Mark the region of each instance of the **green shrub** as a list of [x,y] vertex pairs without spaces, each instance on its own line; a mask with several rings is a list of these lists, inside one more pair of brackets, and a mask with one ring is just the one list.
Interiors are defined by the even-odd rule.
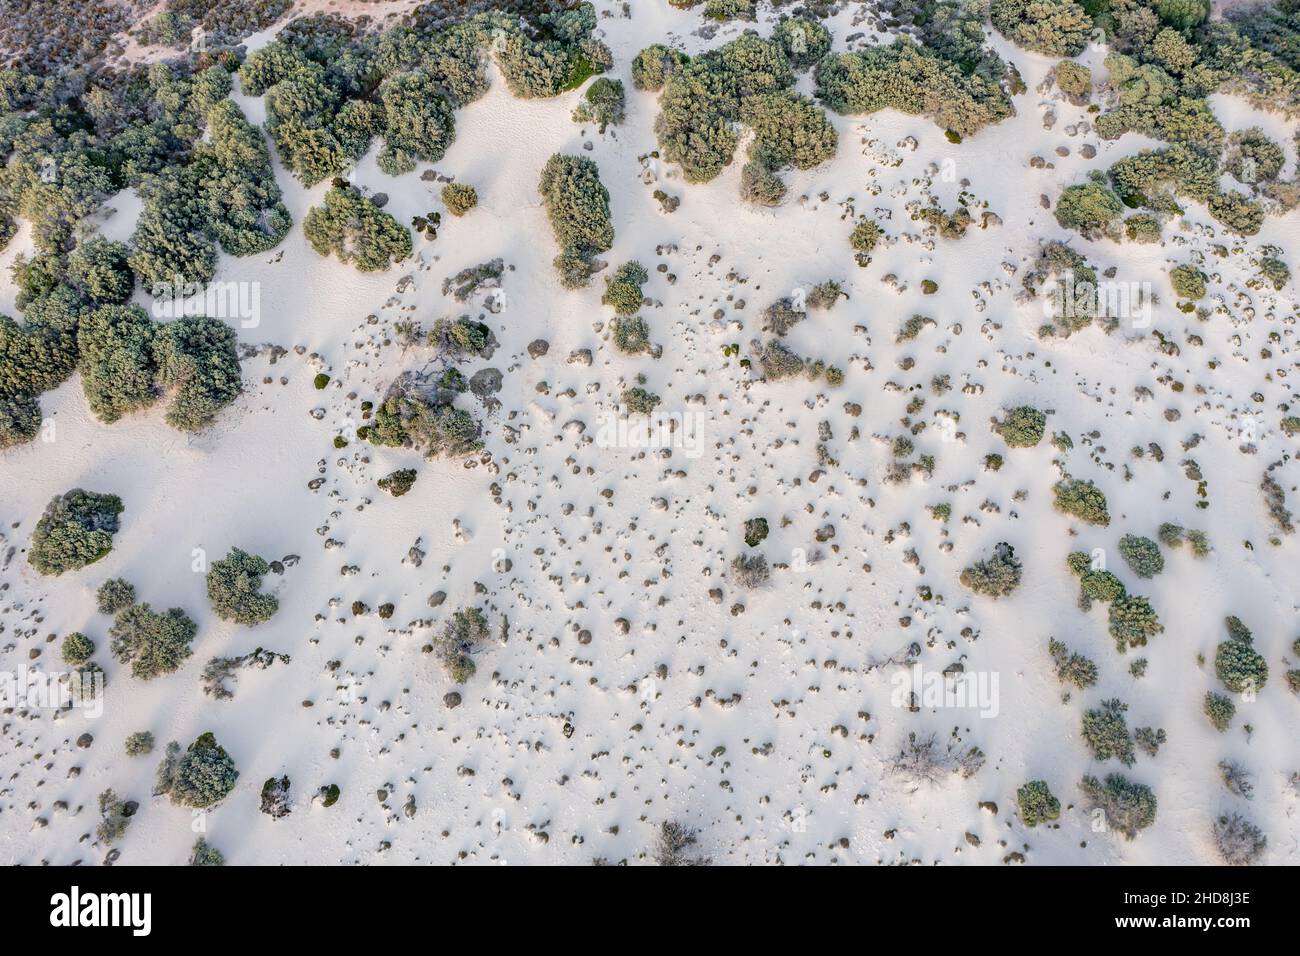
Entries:
[[203,838],[199,838],[193,846],[188,862],[188,866],[225,866],[225,856],[216,848],[211,845]]
[[639,414],[650,415],[661,402],[660,397],[639,386],[624,389],[621,398],[621,402],[628,414]]
[[1127,534],[1119,541],[1119,552],[1131,570],[1140,578],[1151,578],[1163,570],[1164,560],[1157,544],[1150,539],[1142,536]]
[[874,250],[882,232],[879,227],[874,221],[863,219],[856,224],[849,237],[849,244],[856,251],[863,253],[869,253]]
[[624,87],[621,81],[602,77],[593,81],[584,93],[584,101],[574,110],[573,117],[575,122],[597,124],[602,134],[609,125],[619,126],[625,118],[625,96]]
[[80,632],[73,632],[64,637],[61,647],[61,655],[64,662],[74,668],[80,668],[88,664],[95,651],[95,643]]
[[632,60],[631,71],[633,84],[639,90],[653,92],[661,91],[673,71],[687,62],[689,58],[678,50],[659,44],[654,44],[640,51]]
[[154,613],[147,603],[133,605],[119,612],[110,628],[111,652],[119,663],[131,665],[133,676],[141,680],[150,680],[160,675],[175,672],[192,652],[190,646],[197,633],[197,626],[180,608],[173,608],[161,615]]
[[1159,219],[1153,215],[1145,214],[1137,214],[1124,220],[1125,234],[1130,241],[1144,244],[1158,242],[1161,237],[1162,226]]
[[1192,265],[1179,265],[1170,270],[1169,276],[1171,284],[1176,294],[1184,299],[1195,300],[1202,298],[1206,293],[1205,276]]
[[33,532],[28,555],[28,562],[42,575],[57,575],[84,567],[101,559],[111,551],[113,536],[119,528],[119,519],[124,507],[119,497],[74,489],[49,501]]
[[1239,193],[1231,192],[1220,193],[1211,198],[1208,205],[1211,216],[1230,232],[1240,236],[1247,237],[1256,235],[1262,226],[1265,216],[1263,208],[1259,203]]
[[315,251],[322,256],[335,255],[341,262],[353,264],[362,272],[382,271],[410,256],[412,249],[411,232],[353,187],[335,184],[326,194],[324,205],[310,209],[303,221],[304,235]]
[[1054,75],[1057,86],[1072,99],[1078,102],[1086,101],[1090,97],[1092,86],[1092,75],[1090,70],[1085,66],[1071,60],[1063,60],[1055,68]]
[[746,545],[750,547],[756,547],[768,537],[769,527],[766,518],[759,517],[747,519],[744,526],[744,540]]
[[539,183],[539,189],[561,252],[555,263],[565,288],[582,287],[589,282],[594,256],[611,248],[614,238],[614,231],[610,215],[608,192],[600,181],[598,166],[589,159],[558,154],[552,156],[544,168]]
[[104,582],[97,591],[97,608],[99,613],[110,616],[135,603],[135,588],[131,583],[121,578],[114,578]]
[[1124,208],[1119,197],[1104,185],[1098,182],[1089,182],[1084,184],[1068,186],[1064,189],[1057,203],[1055,214],[1058,224],[1063,228],[1076,230],[1085,235],[1092,235],[1106,231],[1113,222],[1122,216]]
[[153,343],[158,385],[173,394],[166,416],[167,423],[178,430],[192,432],[200,431],[212,423],[220,410],[238,398],[243,388],[237,348],[238,341],[235,331],[223,321],[202,316],[187,316],[159,327]]
[[638,262],[633,261],[622,264],[612,276],[605,279],[605,291],[602,297],[602,303],[613,306],[617,316],[633,316],[640,308],[643,301],[641,286],[648,281],[649,275],[645,267]]
[[1054,486],[1054,504],[1057,510],[1073,516],[1089,524],[1104,526],[1110,524],[1105,495],[1091,481],[1067,477]]
[[476,189],[471,185],[459,183],[449,183],[442,188],[441,197],[449,212],[458,217],[464,215],[478,205],[478,197]]
[[1118,699],[1110,699],[1102,702],[1099,707],[1085,712],[1082,724],[1082,735],[1096,760],[1106,760],[1112,757],[1118,758],[1123,765],[1130,766],[1135,762],[1134,746],[1124,715],[1128,707]]
[[858,52],[827,55],[816,65],[817,96],[830,108],[844,115],[869,114],[885,108],[893,108],[912,115],[924,115],[941,128],[965,137],[1009,117],[1013,111],[1011,101],[995,78],[964,72],[961,66],[902,36],[889,46],[869,46]]
[[614,320],[611,327],[612,336],[616,348],[621,352],[628,355],[635,355],[647,352],[652,352],[653,348],[650,342],[648,325],[642,317],[619,317]]
[[1267,661],[1254,648],[1252,635],[1237,617],[1228,617],[1227,622],[1230,639],[1219,644],[1215,656],[1215,674],[1228,690],[1234,693],[1257,692],[1265,685],[1268,675]]
[[124,745],[127,756],[132,758],[150,754],[153,750],[155,742],[154,735],[148,731],[141,731],[130,734],[126,739]]
[[1035,447],[1042,439],[1046,423],[1046,415],[1034,407],[1025,405],[1009,409],[1002,421],[994,420],[993,430],[1002,437],[1009,447]]
[[1054,821],[1060,817],[1060,802],[1051,792],[1047,783],[1042,780],[1035,780],[1025,784],[1017,790],[1017,802],[1022,821],[1027,827],[1034,827],[1041,823]]
[[164,762],[160,768],[156,793],[169,796],[173,804],[200,809],[210,807],[221,801],[234,789],[239,773],[233,760],[210,731],[198,737],[181,756],[175,742],[169,744]]
[[18,396],[11,398],[0,397],[0,451],[32,441],[39,432],[42,422],[42,412],[39,404],[34,398],[27,396]]
[[481,427],[469,412],[456,408],[440,396],[432,398],[399,387],[375,409],[374,422],[364,437],[374,444],[395,447],[413,447],[424,451],[428,457],[458,457],[481,449]]
[[1155,612],[1146,597],[1125,594],[1116,598],[1110,605],[1108,629],[1121,653],[1132,647],[1144,646],[1148,639],[1164,630]]
[[489,625],[480,608],[467,608],[456,611],[435,641],[435,654],[456,683],[465,683],[472,677],[476,670],[471,654],[477,647],[489,637]]
[[388,492],[394,497],[401,497],[410,491],[416,481],[417,473],[416,469],[399,469],[378,480],[377,484],[379,488]]
[[831,50],[832,38],[830,31],[816,20],[805,17],[783,17],[776,25],[773,31],[772,38],[780,47],[788,60],[794,68],[801,70],[809,68],[819,62]]
[[1059,682],[1072,684],[1079,689],[1086,689],[1096,684],[1099,672],[1096,663],[1081,654],[1071,652],[1063,643],[1054,639],[1049,639],[1049,653],[1053,660],[1056,676]]
[[82,318],[77,334],[82,384],[90,408],[101,421],[113,423],[125,415],[148,407],[158,400],[160,393],[154,347],[158,327],[141,308],[134,306],[106,306]]
[[1157,811],[1157,799],[1149,787],[1132,782],[1119,774],[1109,774],[1103,782],[1092,776],[1085,776],[1079,785],[1085,797],[1084,806],[1089,811],[1101,811],[1106,828],[1120,831],[1127,839],[1134,839],[1139,831],[1148,827],[1155,822]]
[[1228,729],[1235,715],[1235,705],[1231,699],[1224,695],[1212,692],[1207,692],[1203,704],[1203,712],[1217,731],[1224,732]]
[[995,548],[993,557],[987,560],[979,561],[963,570],[960,576],[961,583],[977,593],[996,598],[1007,596],[1019,586],[1022,574],[1022,565],[1015,556],[1013,547],[1004,542],[999,542]]
[[1285,154],[1281,147],[1268,138],[1260,127],[1253,127],[1230,134],[1228,141],[1229,147],[1225,165],[1226,170],[1239,182],[1250,185],[1276,180],[1285,162]]
[[992,0],[989,9],[992,25],[1000,34],[1022,47],[1048,56],[1073,57],[1083,52],[1090,37],[1093,24],[1084,7],[1069,0]]
[[225,558],[213,563],[206,576],[207,593],[214,611],[221,619],[248,626],[254,626],[267,620],[275,614],[279,606],[278,598],[260,592],[263,576],[270,571],[270,564],[260,557],[234,547]]

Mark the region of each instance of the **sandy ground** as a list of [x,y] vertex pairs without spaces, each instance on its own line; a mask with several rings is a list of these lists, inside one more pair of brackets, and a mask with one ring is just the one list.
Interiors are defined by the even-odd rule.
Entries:
[[[834,119],[841,147],[831,164],[788,177],[791,199],[774,211],[739,204],[740,163],[702,187],[650,162],[656,101],[630,86],[629,59],[653,39],[701,50],[737,33],[734,24],[701,41],[698,11],[602,3],[601,30],[629,92],[627,123],[602,136],[569,120],[578,93],[539,103],[511,99],[502,82],[457,117],[458,138],[436,170],[477,186],[481,204],[391,274],[365,276],[314,255],[297,227],[272,255],[223,262],[219,279],[261,283],[262,319],[241,341],[289,349],[272,364],[268,350],[244,362],[246,393],[208,433],[189,438],[164,426],[161,409],[106,427],[92,418],[75,379],[42,399],[56,437],[0,456],[0,555],[17,548],[0,573],[3,667],[58,660],[49,636],[80,629],[97,641],[109,681],[104,714],[8,712],[0,758],[0,861],[97,863],[95,795],[107,787],[143,804],[121,846],[121,863],[181,863],[200,831],[234,863],[580,863],[642,859],[661,819],[689,822],[717,863],[999,863],[1016,851],[1032,864],[1214,863],[1208,828],[1217,813],[1240,808],[1268,832],[1267,863],[1297,863],[1295,708],[1281,676],[1297,627],[1296,537],[1277,547],[1256,486],[1267,463],[1288,458],[1278,477],[1295,505],[1294,441],[1278,431],[1279,403],[1295,401],[1295,293],[1250,290],[1251,259],[1273,244],[1296,266],[1297,215],[1269,219],[1259,237],[1234,242],[1196,207],[1154,247],[1070,239],[1096,265],[1158,292],[1152,324],[1180,347],[1171,357],[1142,329],[1040,342],[1041,306],[1017,302],[1021,278],[1040,238],[1068,238],[1039,200],[1149,143],[1134,135],[1108,144],[1087,131],[1088,113],[1037,89],[1052,62],[996,43],[1029,83],[1016,117],[953,148],[929,121],[893,113]],[[330,444],[365,400],[431,355],[391,344],[393,322],[465,312],[440,292],[444,276],[499,255],[509,264],[504,311],[486,317],[501,345],[489,364],[506,374],[501,409],[486,421],[487,460],[423,462],[415,452]],[[615,264],[636,257],[651,269],[646,317],[663,357],[629,359],[612,348],[599,289],[562,291],[549,264],[556,250],[535,189],[540,168],[555,150],[593,157],[612,196]],[[1125,773],[1157,791],[1159,819],[1135,841],[1092,831],[1076,790],[1079,777],[1124,769],[1092,760],[1078,732],[1083,709],[1115,695],[1129,703],[1129,727],[1165,727],[1170,742]],[[94,588],[122,574],[156,607],[181,606],[201,624],[192,659],[176,674],[141,684],[110,659]],[[89,570],[47,581],[26,565],[22,551],[46,500],[74,485],[121,495],[128,508],[112,554]],[[790,347],[845,368],[845,384],[757,383],[722,346],[756,338],[763,306],[828,277],[843,281],[851,298],[795,327]],[[140,729],[185,743],[212,729],[241,769],[239,788],[211,813],[196,816],[150,795],[157,756],[128,760],[121,741]],[[1079,612],[1067,552],[1105,548],[1117,573],[1150,597],[1167,629],[1143,650],[1149,671],[1137,681],[1107,635],[1104,607]],[[1029,402],[1050,412],[1049,429],[1073,436],[1068,471],[1096,481],[1110,499],[1111,527],[1090,529],[1052,511],[1055,448],[1007,449],[986,423],[1005,406]],[[194,550],[219,558],[230,546],[298,562],[268,583],[282,601],[277,617],[253,630],[222,623],[209,610]],[[639,372],[667,410],[701,415],[703,455],[602,447],[593,438],[602,416]],[[1249,624],[1274,676],[1224,735],[1199,713],[1225,614]],[[888,660],[915,641],[927,671],[954,664],[998,680],[997,710],[895,707]],[[451,682],[420,647],[456,606],[509,616],[510,638],[483,649],[460,708],[443,707]],[[953,732],[989,755],[976,776],[910,795],[883,771],[907,732]],[[1138,583],[1113,549],[1126,531],[1153,536],[1163,520],[1206,530],[1216,549],[1206,561],[1168,550],[1164,574]],[[906,208],[932,191],[951,210],[962,180],[1003,222],[955,242],[925,236]],[[957,575],[1003,540],[1026,562],[1022,588],[999,603],[966,592]],[[882,482],[909,398],[926,397],[917,451],[936,456],[935,475],[895,486]],[[1176,310],[1165,272],[1222,241],[1231,255],[1205,261],[1214,313],[1205,323]],[[233,701],[205,698],[198,679],[206,660],[259,647],[293,655],[290,664],[242,672]],[[727,579],[746,517],[766,515],[773,532],[760,549],[777,568],[767,589],[744,594]],[[440,207],[434,182],[382,175],[371,154],[356,172],[401,221]],[[1045,647],[1052,635],[1100,663],[1100,684],[1064,704]],[[1044,778],[1065,807],[1057,827],[1024,828],[1014,809],[1017,786]],[[859,269],[847,248],[848,207],[880,220],[890,241]],[[285,773],[293,780],[293,813],[277,822],[257,811],[262,781]],[[1286,125],[1222,98],[1214,106],[1230,129],[1262,122],[1296,160]],[[1236,758],[1256,774],[1254,801],[1230,797],[1217,780],[1221,758]],[[276,168],[296,223],[322,197]],[[392,500],[374,481],[404,465],[421,470],[413,492]],[[895,345],[897,327],[915,312],[937,321],[914,342]],[[122,195],[104,233],[128,236],[137,204]],[[392,620],[350,617],[352,601],[397,604]],[[1200,463],[1211,505],[1202,511],[1181,463]],[[818,423],[825,421],[836,464],[817,473]],[[341,785],[342,800],[327,810],[310,799],[326,783]],[[660,213],[655,187],[682,197],[676,214]],[[1128,453],[1153,441],[1165,450],[1164,464]],[[934,398],[926,385],[948,373],[955,390]],[[834,24],[837,50],[854,28],[846,15]],[[0,259],[5,268],[28,243],[24,231]],[[574,349],[592,349],[590,368],[565,361]],[[550,354],[533,361],[525,346],[545,337]],[[991,451],[1007,457],[996,475],[981,464]],[[1254,454],[1240,452],[1245,428],[1256,428]],[[239,98],[252,120],[263,119],[259,101]],[[925,508],[951,502],[946,526]],[[318,370],[334,377],[324,393],[311,387]]]

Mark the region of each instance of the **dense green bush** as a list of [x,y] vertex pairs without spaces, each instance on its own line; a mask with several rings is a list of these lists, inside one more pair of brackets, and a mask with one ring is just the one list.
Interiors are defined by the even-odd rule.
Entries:
[[1009,447],[1034,447],[1042,440],[1046,423],[1046,414],[1031,406],[1024,405],[1009,409],[1001,421],[993,420],[993,430],[1002,437]]
[[1276,179],[1285,163],[1285,154],[1280,146],[1269,139],[1260,127],[1252,127],[1232,133],[1228,140],[1229,149],[1225,164],[1227,171],[1239,182],[1251,185]]
[[1225,619],[1230,638],[1218,645],[1215,658],[1215,674],[1228,690],[1234,693],[1256,692],[1262,689],[1268,678],[1268,666],[1266,660],[1253,648],[1253,635],[1235,616]]
[[1100,706],[1085,712],[1082,723],[1082,735],[1085,742],[1090,748],[1095,759],[1104,761],[1112,757],[1118,758],[1125,766],[1131,766],[1135,761],[1134,744],[1124,716],[1128,706],[1117,699],[1110,699],[1102,702]]
[[1194,300],[1202,298],[1206,293],[1205,276],[1194,266],[1185,264],[1174,267],[1170,271],[1169,276],[1172,287],[1178,296],[1185,299]]
[[1075,102],[1084,102],[1090,97],[1092,86],[1092,74],[1088,68],[1071,60],[1063,60],[1054,68],[1054,76],[1057,86]]
[[1063,228],[1076,230],[1087,236],[1106,231],[1114,221],[1122,215],[1124,207],[1118,196],[1100,182],[1089,182],[1084,184],[1070,186],[1064,189],[1057,203],[1055,213],[1058,224]]
[[268,620],[279,608],[278,598],[260,592],[263,576],[270,571],[270,565],[262,558],[235,548],[225,558],[213,563],[206,576],[207,593],[215,613],[222,619],[249,626],[253,626]]
[[781,48],[787,59],[796,70],[804,70],[818,63],[831,50],[832,38],[830,31],[816,20],[806,17],[782,17],[773,30],[772,38]]
[[1140,578],[1151,578],[1163,570],[1164,560],[1157,544],[1150,539],[1142,536],[1127,534],[1119,541],[1119,552],[1131,570]]
[[131,583],[122,578],[113,578],[104,582],[97,591],[97,610],[102,614],[111,616],[135,603],[135,588]]
[[857,52],[826,56],[816,67],[817,96],[834,111],[848,115],[873,113],[884,108],[893,108],[909,114],[927,116],[942,128],[963,136],[972,135],[987,125],[998,123],[1012,114],[1011,101],[997,81],[977,74],[965,75],[960,66],[901,36],[890,46],[872,46]]
[[132,675],[140,680],[150,680],[158,676],[174,672],[192,652],[190,645],[197,633],[197,626],[180,608],[172,608],[163,614],[156,614],[147,603],[132,605],[118,613],[110,630],[112,654],[119,663],[131,665]]
[[1211,216],[1233,234],[1245,237],[1254,236],[1259,232],[1264,220],[1264,209],[1258,202],[1240,193],[1231,191],[1218,194],[1211,198],[1208,205]]
[[622,405],[626,410],[628,414],[637,415],[650,415],[661,402],[659,396],[639,386],[634,386],[624,390],[620,400]]
[[1022,564],[1015,556],[1013,547],[1005,542],[1001,542],[996,545],[993,557],[979,561],[961,571],[960,580],[962,584],[977,593],[996,598],[1007,596],[1019,586],[1022,575]]
[[1101,811],[1105,828],[1117,830],[1128,839],[1133,839],[1141,829],[1148,827],[1155,822],[1157,811],[1157,799],[1149,787],[1131,781],[1119,774],[1109,774],[1103,782],[1092,776],[1085,776],[1079,784],[1085,798],[1085,809],[1092,811]]
[[42,575],[57,575],[84,567],[101,559],[111,551],[113,535],[118,531],[124,506],[118,496],[84,491],[78,488],[55,497],[50,501],[34,529],[28,554],[28,562]]
[[220,320],[201,316],[187,316],[162,325],[153,339],[158,385],[172,396],[165,419],[171,426],[183,431],[198,431],[208,426],[222,408],[234,401],[242,392],[242,381],[237,350],[237,336],[232,328]]
[[23,395],[10,398],[0,397],[0,451],[34,440],[42,424],[42,414],[40,406],[36,399]]
[[614,233],[609,206],[609,194],[601,182],[598,167],[589,159],[556,153],[552,156],[544,168],[539,183],[539,189],[561,252],[555,263],[564,286],[569,289],[584,286],[589,282],[595,256],[608,250],[613,245]]
[[1108,629],[1121,653],[1132,647],[1142,646],[1146,644],[1148,639],[1164,630],[1155,612],[1146,597],[1125,594],[1118,597],[1110,604]]
[[111,424],[125,415],[150,407],[159,397],[154,349],[154,341],[158,327],[139,306],[106,306],[83,317],[78,329],[79,370],[86,399],[91,409],[100,420]]
[[611,323],[611,331],[615,347],[621,352],[628,355],[634,355],[655,351],[650,341],[648,324],[639,316],[633,317],[618,317]]
[[378,480],[377,485],[383,490],[387,491],[394,497],[401,497],[410,491],[419,475],[415,469],[399,469]]
[[1083,52],[1089,40],[1093,25],[1092,19],[1082,6],[1069,0],[992,0],[989,6],[990,18],[995,30],[1022,47],[1048,56],[1073,57]]
[[[32,399],[44,391],[57,387],[72,373],[77,361],[76,338],[61,330],[44,325],[20,325],[7,316],[0,315],[0,398],[15,400]],[[19,403],[10,414],[15,424],[11,427],[19,434],[30,427],[31,406],[28,401]]]
[[210,731],[199,736],[181,755],[175,742],[169,743],[163,764],[159,768],[156,794],[168,796],[175,805],[202,809],[210,807],[221,801],[234,789],[239,773],[233,760]]
[[141,731],[130,734],[126,739],[123,747],[128,757],[146,756],[153,751],[155,740],[154,735],[148,731]]
[[868,219],[862,219],[856,223],[849,237],[849,244],[855,251],[865,254],[874,250],[879,240],[881,233],[879,226],[873,221]]
[[304,235],[315,251],[322,256],[335,255],[341,262],[354,264],[361,272],[382,271],[410,256],[413,247],[409,230],[352,186],[336,184],[326,194],[324,204],[309,211],[303,221]]
[[1217,731],[1224,732],[1228,729],[1235,715],[1236,710],[1235,705],[1231,699],[1224,695],[1212,692],[1207,692],[1203,704],[1203,712]]
[[65,636],[61,645],[61,655],[63,662],[74,668],[81,668],[88,664],[96,649],[94,642],[80,632],[74,632]]
[[639,90],[651,92],[660,92],[673,71],[687,62],[689,57],[677,50],[661,44],[654,44],[640,51],[632,61],[631,72],[633,84]]
[[1054,504],[1056,509],[1090,524],[1104,526],[1109,524],[1109,517],[1105,495],[1090,481],[1067,476],[1055,485],[1053,489],[1055,497]]
[[611,305],[618,316],[632,316],[639,310],[643,302],[642,285],[648,281],[649,274],[640,262],[632,261],[623,264],[609,277],[605,278],[605,291],[601,300],[603,304]]
[[471,185],[459,183],[449,183],[442,188],[441,197],[449,212],[458,217],[464,215],[478,205],[478,197],[476,189]]
[[1047,783],[1041,779],[1026,783],[1017,790],[1017,802],[1022,821],[1027,827],[1034,827],[1041,823],[1054,821],[1060,817],[1060,802],[1051,792]]

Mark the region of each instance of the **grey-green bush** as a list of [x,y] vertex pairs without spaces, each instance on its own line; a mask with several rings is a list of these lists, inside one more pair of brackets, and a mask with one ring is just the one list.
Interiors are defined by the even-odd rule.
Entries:
[[260,592],[263,576],[270,571],[270,564],[260,557],[234,547],[226,557],[213,563],[206,576],[207,593],[215,613],[222,619],[248,626],[254,626],[267,620],[275,614],[279,606],[278,598]]
[[57,575],[84,567],[101,559],[111,551],[113,537],[120,527],[120,516],[124,510],[121,499],[114,495],[88,492],[78,488],[57,496],[50,501],[34,529],[28,554],[28,562],[42,575]]

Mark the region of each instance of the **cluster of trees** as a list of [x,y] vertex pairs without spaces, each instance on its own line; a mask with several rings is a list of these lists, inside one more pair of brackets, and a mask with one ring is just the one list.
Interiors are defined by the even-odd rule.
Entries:
[[633,64],[633,81],[638,88],[662,92],[655,130],[665,160],[680,164],[688,182],[709,182],[731,163],[740,138],[739,125],[748,126],[755,134],[742,175],[742,194],[747,200],[773,206],[783,199],[786,188],[778,173],[789,168],[810,169],[834,156],[838,138],[824,111],[807,97],[793,91],[797,71],[813,63],[815,54],[829,49],[830,35],[822,25],[806,19],[785,19],[767,40],[751,30],[718,48],[692,58],[658,44],[640,52]]
[[377,163],[392,176],[408,172],[420,161],[437,162],[455,137],[455,111],[482,96],[488,88],[487,61],[493,55],[514,96],[548,97],[576,87],[612,64],[608,48],[591,36],[597,18],[589,2],[566,9],[513,16],[505,12],[483,12],[449,22],[427,24],[420,13],[384,31],[371,33],[336,15],[318,14],[293,20],[275,41],[249,55],[239,72],[245,93],[267,96],[268,128],[286,167],[307,186],[337,176],[366,152],[375,136],[384,141]]
[[[1262,4],[1228,10],[1222,19],[1209,21],[1206,0],[1111,0],[1087,7],[1107,34],[1113,50],[1105,60],[1110,85],[1117,95],[1117,106],[1096,118],[1097,133],[1112,140],[1131,130],[1168,142],[1171,148],[1120,161],[1110,172],[1118,193],[1128,206],[1148,206],[1157,212],[1181,214],[1169,192],[1208,204],[1211,215],[1229,231],[1246,237],[1258,232],[1266,210],[1258,199],[1266,197],[1289,209],[1300,199],[1296,184],[1279,182],[1282,151],[1256,128],[1228,136],[1208,105],[1208,96],[1216,91],[1243,94],[1256,108],[1300,116],[1300,20],[1291,12]],[[1219,189],[1218,176],[1225,147],[1229,153],[1221,165],[1254,195]],[[1168,185],[1169,190],[1146,196],[1153,187]]]
[[1074,57],[1083,52],[1091,36],[1093,21],[1084,8],[1071,0],[992,0],[989,7],[990,22],[999,33],[1024,48],[1050,56]]
[[889,46],[873,46],[861,51],[827,56],[816,67],[817,94],[826,105],[840,114],[868,114],[884,108],[893,108],[909,114],[927,116],[957,140],[1011,116],[1014,110],[1005,86],[1008,81],[1005,66],[1001,75],[990,76],[976,68],[978,62],[948,60],[928,45],[920,45],[902,36]]
[[609,193],[601,182],[597,165],[590,159],[556,153],[550,158],[540,174],[539,189],[561,252],[553,262],[565,289],[587,286],[596,267],[595,257],[611,248],[614,238],[614,230],[610,214]]
[[[188,431],[202,428],[240,389],[233,333],[214,320],[192,317],[158,328],[139,310],[125,308],[139,279],[152,295],[174,295],[212,279],[218,247],[239,256],[265,251],[278,243],[290,227],[263,138],[228,97],[232,85],[228,64],[197,60],[56,80],[0,74],[0,158],[0,220],[9,224],[0,237],[10,234],[14,215],[32,222],[36,254],[16,261],[13,276],[23,323],[0,316],[0,448],[32,439],[40,425],[39,395],[79,370],[93,411],[106,422],[148,405],[169,388],[177,392],[168,421]],[[145,204],[129,245],[89,235],[80,222],[108,196],[124,187],[136,187]]]

